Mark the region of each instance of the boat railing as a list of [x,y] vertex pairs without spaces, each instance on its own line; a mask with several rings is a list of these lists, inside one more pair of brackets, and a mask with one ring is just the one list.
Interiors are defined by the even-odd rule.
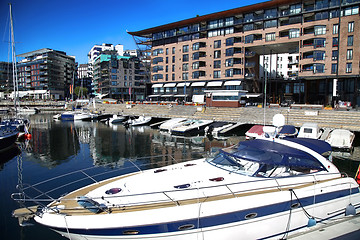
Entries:
[[[144,157],[138,157],[135,159],[120,159],[120,161],[106,164],[97,165],[62,174],[33,184],[25,183],[18,184],[16,187],[18,192],[11,194],[11,198],[19,203],[23,207],[27,207],[25,203],[32,204],[36,204],[44,207],[51,202],[56,201],[72,191],[90,184],[97,183],[103,180],[119,176],[124,174],[140,172],[144,169],[153,168],[153,163],[157,164],[156,159],[161,159],[161,164],[167,165],[175,163],[190,161],[198,158],[198,156],[191,158],[176,160],[173,155],[170,154],[166,155],[156,155]],[[135,162],[135,160],[140,162],[146,159],[153,159],[147,163],[143,163],[139,164]],[[203,156],[204,152],[197,152],[196,154]],[[65,184],[66,179],[70,179]],[[128,166],[124,166],[128,163]]]
[[[116,198],[120,204],[116,205],[111,204],[111,208],[122,208],[130,207],[135,208],[142,205],[173,203],[175,205],[185,204],[189,200],[200,199],[223,198],[238,197],[251,193],[256,194],[257,192],[270,191],[284,191],[292,189],[296,187],[307,186],[324,180],[337,178],[341,175],[337,173],[327,173],[319,172],[319,173],[295,175],[290,178],[286,177],[254,177],[254,181],[239,182],[223,184],[219,183],[224,179],[209,179],[214,184],[202,186],[198,183],[187,182],[185,179],[183,184],[176,186],[172,189],[167,191],[151,192],[115,195],[110,195],[95,197],[91,197],[94,201],[109,200]],[[85,186],[91,183],[99,183],[97,179],[109,174],[114,174],[120,170],[124,170],[124,168],[118,168],[93,174],[87,173],[97,167],[95,166],[65,174],[34,184],[23,184],[22,189],[18,188],[19,192],[11,195],[14,200],[20,203],[21,206],[27,208],[27,203],[35,204],[45,208],[51,202],[65,200],[77,200],[66,198],[66,194],[59,194],[59,190],[74,187],[72,190],[79,189],[78,185]],[[73,177],[74,174],[79,174],[83,177],[78,178],[65,184],[61,184],[64,178],[69,176]],[[47,184],[56,182],[62,185],[55,187],[52,184],[50,190],[46,191],[41,190],[41,186]],[[143,169],[130,158],[129,163],[136,168],[136,171],[127,171],[127,173],[135,173]],[[172,161],[176,161],[172,155],[167,155]],[[57,211],[56,207],[53,211]]]

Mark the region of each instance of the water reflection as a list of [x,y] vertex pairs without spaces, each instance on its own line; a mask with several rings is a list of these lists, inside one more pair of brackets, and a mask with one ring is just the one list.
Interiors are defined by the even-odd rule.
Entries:
[[[202,157],[205,152],[212,152],[218,149],[237,143],[239,138],[234,139],[230,138],[221,141],[215,140],[210,141],[209,139],[203,136],[187,137],[177,137],[161,133],[157,129],[153,129],[148,126],[142,126],[125,128],[123,125],[106,125],[102,123],[94,122],[54,122],[51,115],[34,115],[32,120],[32,128],[31,130],[32,138],[26,147],[28,153],[32,155],[32,160],[47,168],[52,168],[71,160],[71,158],[79,154],[82,148],[88,148],[94,165],[102,166],[114,163],[119,164],[122,159],[144,157],[149,157],[147,160],[150,167],[170,164],[187,159]],[[150,156],[158,156],[164,155],[163,159],[153,158]]]
[[[211,139],[203,136],[185,137],[179,137],[164,133],[146,126],[142,126],[125,128],[123,125],[108,125],[96,122],[54,122],[51,115],[34,115],[31,120],[32,122],[32,138],[27,147],[28,153],[32,155],[32,160],[47,168],[51,168],[69,161],[80,153],[82,149],[87,148],[93,165],[100,166],[114,165],[121,166],[125,164],[125,159],[132,159],[139,164],[148,164],[146,168],[166,165],[189,159],[198,158],[204,156],[204,153],[210,153],[222,148],[235,144],[246,139],[242,136],[231,136],[221,140]],[[360,143],[358,135],[355,141],[355,147],[353,153],[344,153],[338,154],[334,161],[336,162],[341,171],[346,171],[355,174],[357,162],[360,154]],[[348,162],[355,162],[350,166],[345,166],[342,159]],[[142,156],[142,160],[134,160]],[[160,155],[164,157],[159,158]]]
[[6,150],[1,152],[0,155],[0,171],[3,170],[5,164],[16,156],[20,154],[21,152],[20,148],[15,144],[13,146]]

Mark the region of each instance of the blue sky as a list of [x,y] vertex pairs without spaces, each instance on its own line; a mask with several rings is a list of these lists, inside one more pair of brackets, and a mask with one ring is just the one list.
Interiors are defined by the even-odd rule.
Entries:
[[64,51],[69,55],[75,56],[78,63],[87,63],[87,54],[93,45],[102,43],[123,44],[125,49],[136,49],[132,36],[125,31],[137,31],[193,17],[253,4],[263,2],[259,0],[240,1],[235,0],[154,0],[41,0],[0,0],[0,61],[8,61],[9,43],[9,2],[12,2],[15,39],[16,54],[24,53],[43,48],[49,48]]

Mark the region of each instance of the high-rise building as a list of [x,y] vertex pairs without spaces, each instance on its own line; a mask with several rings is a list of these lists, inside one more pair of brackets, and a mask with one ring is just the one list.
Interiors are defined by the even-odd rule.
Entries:
[[[275,103],[283,101],[286,96],[299,103],[329,104],[336,100],[351,101],[353,105],[360,105],[359,77],[360,47],[360,35],[356,34],[360,29],[359,0],[274,0],[183,20],[130,33],[139,44],[151,46],[151,69],[152,95],[154,99],[170,100],[174,98],[202,99],[212,106],[229,105],[238,106],[230,102],[239,101],[241,97],[250,97],[257,93],[262,94],[266,88],[268,100]],[[267,56],[271,59],[284,53],[292,57],[281,63],[287,72],[278,72],[279,66],[275,66],[275,76],[270,78],[271,74],[262,73],[265,69],[260,59]]]
[[41,49],[26,53],[20,54],[17,56],[23,59],[17,63],[18,71],[18,85],[20,91],[32,90],[41,92],[46,91],[42,96],[43,98],[60,99],[69,98],[71,95],[71,90],[75,80],[75,57],[66,55],[64,51],[59,51],[47,48]]

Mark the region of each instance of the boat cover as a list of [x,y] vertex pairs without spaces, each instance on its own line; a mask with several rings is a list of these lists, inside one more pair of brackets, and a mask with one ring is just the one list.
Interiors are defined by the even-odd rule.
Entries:
[[276,142],[266,140],[258,139],[253,140],[241,142],[241,143],[236,150],[230,153],[225,153],[236,157],[251,161],[257,162],[260,164],[277,165],[281,166],[298,167],[302,167],[314,169],[326,169],[315,157],[308,153],[304,151],[293,148]]
[[284,138],[288,141],[294,142],[305,146],[318,153],[321,154],[331,151],[332,151],[331,145],[328,143],[322,140],[307,138]]

